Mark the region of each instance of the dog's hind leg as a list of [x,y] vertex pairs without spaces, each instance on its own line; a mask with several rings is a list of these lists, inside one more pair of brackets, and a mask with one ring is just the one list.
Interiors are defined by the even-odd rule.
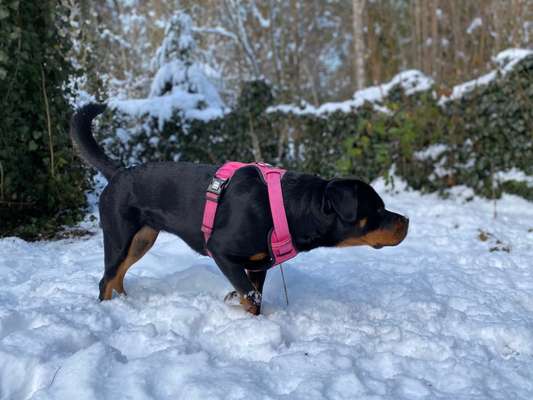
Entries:
[[127,271],[131,266],[145,255],[154,243],[158,235],[159,231],[148,226],[144,226],[132,235],[133,236],[126,247],[126,251],[122,250],[121,257],[117,257],[115,251],[117,243],[113,243],[113,239],[108,235],[104,235],[104,243],[106,254],[106,268],[104,276],[100,283],[100,300],[108,300],[112,298],[113,290],[125,294],[123,281]]

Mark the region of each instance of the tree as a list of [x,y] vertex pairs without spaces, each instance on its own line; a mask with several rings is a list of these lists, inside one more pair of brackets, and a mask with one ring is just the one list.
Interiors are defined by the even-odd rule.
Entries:
[[[196,24],[192,30],[198,45],[196,51],[204,63],[211,66],[218,90],[229,104],[234,104],[244,82],[260,78],[265,80],[272,86],[278,102],[309,102],[317,105],[323,102],[341,100],[351,96],[355,86],[388,81],[401,70],[415,68],[433,76],[445,89],[490,70],[491,58],[507,47],[530,47],[533,26],[531,0],[489,0],[481,2],[458,0],[352,0],[285,0],[250,0],[246,1],[228,0],[150,0],[61,0],[80,4],[91,22],[81,27],[86,31],[80,51],[90,69],[97,70],[93,75],[101,79],[109,96],[135,97],[146,96],[149,90],[151,73],[148,54],[154,53],[164,36],[164,28],[177,8],[186,10]],[[88,57],[87,40],[92,41],[93,54]]]
[[193,37],[191,16],[181,11],[175,14],[170,20],[165,31],[165,36],[152,61],[152,67],[156,72],[151,85],[149,97],[158,97],[178,91],[186,95],[200,94],[202,98],[197,107],[202,108],[210,107],[223,108],[224,106],[217,90],[207,77],[204,72],[208,67],[195,58],[196,43]]

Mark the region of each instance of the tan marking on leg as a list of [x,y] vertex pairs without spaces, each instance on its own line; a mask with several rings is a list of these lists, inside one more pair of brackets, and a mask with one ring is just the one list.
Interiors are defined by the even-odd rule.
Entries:
[[358,224],[359,227],[362,228],[366,225],[367,221],[367,218],[364,218],[360,220]]
[[250,261],[260,261],[266,259],[268,256],[269,255],[265,252],[262,252],[255,254],[250,257],[249,258]]
[[103,300],[108,300],[112,298],[113,289],[120,294],[126,294],[123,283],[125,275],[129,268],[136,262],[144,256],[153,245],[157,237],[159,232],[147,226],[143,226],[134,236],[129,247],[126,258],[122,261],[117,270],[116,276],[107,282],[104,292]]
[[102,299],[103,300],[109,300],[112,298],[113,288],[109,281],[107,282],[105,286],[104,293]]

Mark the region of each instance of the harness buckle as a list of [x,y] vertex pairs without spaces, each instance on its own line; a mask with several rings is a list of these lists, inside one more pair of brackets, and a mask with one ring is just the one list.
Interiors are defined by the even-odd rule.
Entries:
[[287,254],[291,252],[293,249],[292,241],[290,237],[289,238],[280,240],[278,241],[272,241],[271,246],[273,252],[278,256],[282,256]]
[[207,192],[209,192],[214,194],[218,196],[221,194],[227,181],[226,179],[222,179],[214,176],[210,184],[207,189]]

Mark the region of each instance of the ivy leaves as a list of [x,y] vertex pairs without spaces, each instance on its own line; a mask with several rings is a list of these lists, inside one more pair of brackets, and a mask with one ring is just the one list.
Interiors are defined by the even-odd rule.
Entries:
[[48,0],[36,2],[4,0],[0,6],[0,103],[0,161],[3,173],[0,194],[0,235],[17,235],[29,239],[52,235],[62,224],[74,222],[81,217],[85,199],[84,191],[87,186],[87,174],[72,150],[68,133],[69,116],[71,112],[68,100],[71,91],[66,84],[74,69],[65,56],[71,45],[69,37],[60,34],[67,21],[68,9],[59,2]]

